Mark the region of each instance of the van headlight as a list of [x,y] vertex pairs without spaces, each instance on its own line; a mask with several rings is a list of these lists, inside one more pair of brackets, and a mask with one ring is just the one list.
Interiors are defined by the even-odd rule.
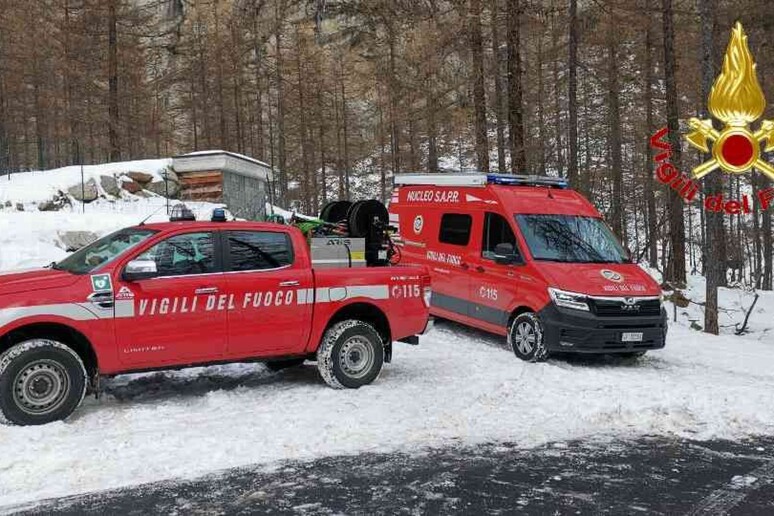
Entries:
[[586,300],[587,295],[557,289],[548,287],[548,290],[550,297],[555,304],[560,307],[578,310],[589,311],[589,306]]

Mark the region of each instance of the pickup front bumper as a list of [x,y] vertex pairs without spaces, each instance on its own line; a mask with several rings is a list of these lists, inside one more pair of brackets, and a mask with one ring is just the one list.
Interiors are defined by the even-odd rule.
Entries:
[[[543,325],[546,348],[551,352],[590,353],[629,353],[664,348],[668,326],[666,312],[662,306],[660,315],[648,316],[640,315],[603,317],[590,312],[560,308],[551,303],[538,314]],[[641,340],[634,342],[624,342],[624,334],[638,334],[642,334]]]

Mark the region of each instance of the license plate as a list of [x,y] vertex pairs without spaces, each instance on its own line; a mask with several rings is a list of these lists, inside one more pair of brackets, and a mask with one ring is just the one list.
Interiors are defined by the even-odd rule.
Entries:
[[641,342],[643,339],[643,332],[623,332],[621,337],[622,342]]

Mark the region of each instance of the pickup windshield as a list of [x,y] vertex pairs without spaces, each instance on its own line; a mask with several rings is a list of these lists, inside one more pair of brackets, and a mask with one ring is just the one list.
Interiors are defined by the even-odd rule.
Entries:
[[116,232],[97,240],[77,251],[63,260],[51,265],[53,269],[66,271],[76,274],[85,274],[111,261],[126,251],[138,245],[156,232],[155,230],[135,228],[128,228]]
[[534,260],[576,263],[627,263],[626,254],[613,234],[602,220],[596,218],[564,215],[514,215]]

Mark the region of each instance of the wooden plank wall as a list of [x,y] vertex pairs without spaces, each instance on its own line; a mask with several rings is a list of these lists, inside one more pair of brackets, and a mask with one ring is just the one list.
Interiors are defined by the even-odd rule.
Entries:
[[202,201],[217,202],[223,202],[223,179],[221,171],[199,171],[195,172],[187,172],[179,174],[180,178],[181,190],[180,198],[183,200]]

